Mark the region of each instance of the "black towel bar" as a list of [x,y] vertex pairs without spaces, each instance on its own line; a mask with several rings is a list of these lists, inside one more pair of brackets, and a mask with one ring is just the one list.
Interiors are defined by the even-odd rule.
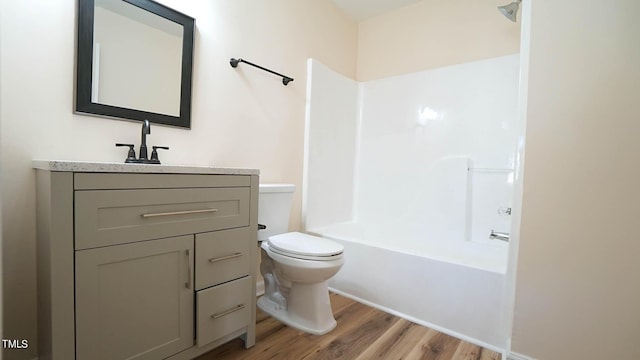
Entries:
[[279,76],[282,77],[282,82],[285,86],[290,82],[294,80],[294,79],[285,75],[276,72],[245,60],[241,58],[236,59],[231,57],[230,61],[230,65],[235,68],[237,67],[240,62],[245,63],[247,64],[268,72]]

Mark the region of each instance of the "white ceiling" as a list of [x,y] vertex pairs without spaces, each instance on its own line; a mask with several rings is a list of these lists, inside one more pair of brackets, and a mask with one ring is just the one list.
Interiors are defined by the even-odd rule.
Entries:
[[341,8],[355,19],[359,21],[405,6],[410,4],[418,2],[422,0],[332,0]]

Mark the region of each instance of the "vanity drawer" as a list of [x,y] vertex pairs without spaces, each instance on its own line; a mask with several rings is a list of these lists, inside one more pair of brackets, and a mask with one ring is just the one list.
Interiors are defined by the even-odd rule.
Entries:
[[240,279],[197,292],[197,345],[201,347],[226,335],[242,329],[248,326],[251,318],[250,312],[252,308],[251,304],[252,300],[251,287],[252,277],[248,276]]
[[244,276],[249,275],[250,261],[250,252],[257,244],[257,239],[251,239],[251,232],[249,227],[243,228],[234,229],[198,234],[196,236],[195,270],[196,278],[196,290],[198,290],[223,283]]
[[250,187],[230,188],[161,189],[112,190],[75,191],[75,246],[76,250],[141,241],[166,237],[240,227],[249,226]]

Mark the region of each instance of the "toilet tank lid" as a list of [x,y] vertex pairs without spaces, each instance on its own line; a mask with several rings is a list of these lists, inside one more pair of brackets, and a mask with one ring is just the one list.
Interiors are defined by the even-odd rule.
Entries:
[[269,193],[290,192],[295,192],[296,186],[293,184],[260,184],[259,187],[259,192],[264,193]]
[[295,255],[328,257],[338,255],[343,253],[344,247],[340,244],[334,241],[328,239],[310,235],[297,232],[291,232],[269,237],[269,246],[286,253]]

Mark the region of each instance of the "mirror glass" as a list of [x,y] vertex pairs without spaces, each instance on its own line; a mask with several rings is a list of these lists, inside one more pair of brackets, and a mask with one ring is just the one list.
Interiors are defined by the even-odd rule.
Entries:
[[77,87],[76,112],[136,120],[148,120],[152,122],[190,128],[191,77],[194,19],[149,0],[79,0]]

